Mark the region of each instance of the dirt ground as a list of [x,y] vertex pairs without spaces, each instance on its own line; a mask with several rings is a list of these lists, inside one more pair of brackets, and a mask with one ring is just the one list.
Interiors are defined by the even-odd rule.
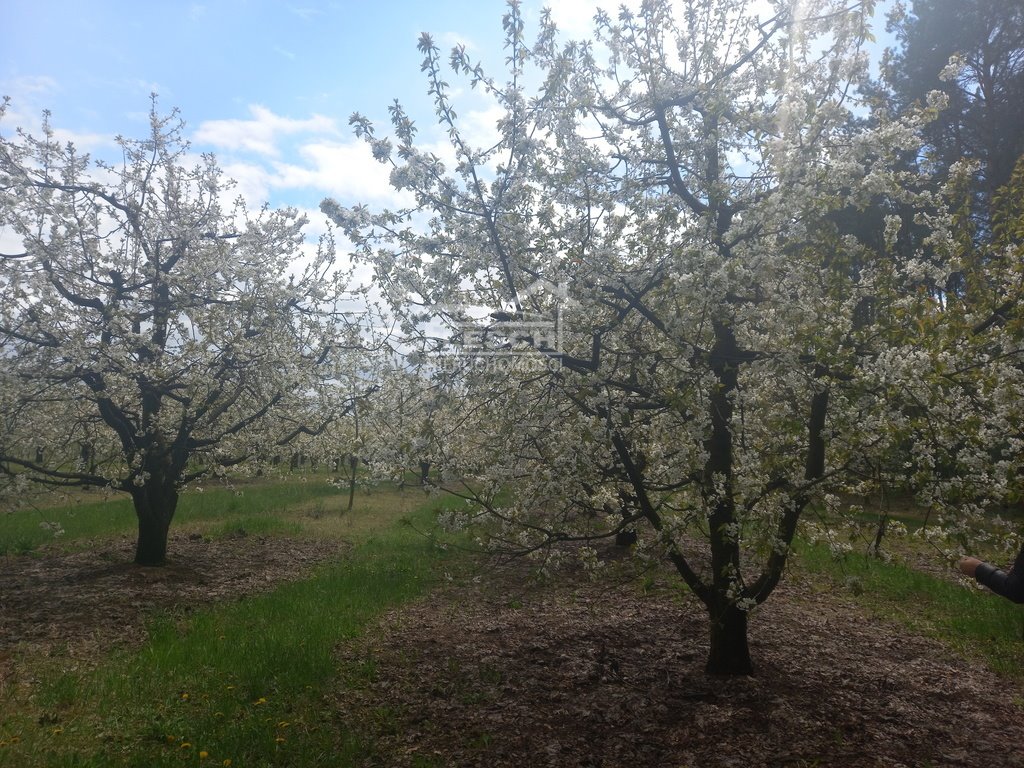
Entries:
[[133,565],[135,537],[125,536],[68,554],[52,547],[29,555],[0,557],[0,694],[14,673],[14,660],[20,651],[87,659],[115,645],[133,645],[146,638],[146,621],[155,610],[187,612],[203,604],[234,599],[272,588],[275,584],[300,577],[318,563],[340,550],[339,542],[237,534],[211,540],[198,534],[179,533],[170,535],[166,567],[146,568]]
[[644,595],[635,583],[592,583],[582,578],[533,590],[514,575],[493,574],[476,584],[451,588],[387,616],[371,640],[340,649],[345,658],[376,657],[376,676],[363,690],[339,689],[336,704],[343,717],[355,721],[385,702],[399,715],[401,726],[381,732],[381,766],[438,766],[604,768],[615,766],[908,766],[1024,766],[1024,683],[1009,681],[954,656],[937,643],[863,617],[839,596],[822,595],[799,583],[784,586],[751,618],[751,648],[757,669],[754,678],[720,679],[704,673],[708,629],[700,606],[663,588]]
[[[751,646],[758,674],[744,679],[718,679],[703,672],[708,632],[701,608],[659,577],[657,588],[644,593],[635,579],[606,579],[594,584],[579,573],[540,587],[527,579],[522,568],[486,568],[465,583],[451,583],[421,601],[387,614],[365,637],[339,646],[339,670],[363,669],[360,677],[343,674],[327,703],[336,721],[375,736],[378,746],[372,766],[579,767],[644,766],[1024,766],[1024,684],[1000,678],[976,664],[959,659],[937,643],[863,617],[842,595],[823,594],[791,579],[751,619]],[[128,538],[72,554],[49,552],[0,560],[0,684],[14,672],[13,659],[26,648],[59,655],[98,656],[112,643],[137,643],[145,637],[145,618],[158,608],[184,612],[203,603],[235,599],[299,576],[340,548],[336,542],[244,536],[214,540],[180,534],[171,539],[172,564],[162,570],[130,566],[133,542]]]

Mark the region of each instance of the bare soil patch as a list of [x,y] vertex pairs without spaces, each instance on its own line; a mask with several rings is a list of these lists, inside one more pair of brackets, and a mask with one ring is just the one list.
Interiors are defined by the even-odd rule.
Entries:
[[32,554],[0,558],[0,685],[10,675],[16,655],[21,652],[67,655],[78,658],[92,658],[115,644],[137,644],[146,638],[146,619],[157,610],[190,611],[199,606],[268,590],[280,582],[297,579],[344,546],[338,541],[235,534],[213,540],[198,534],[177,533],[170,536],[168,564],[158,568],[139,567],[133,563],[135,541],[129,536],[97,542],[94,547],[69,553],[46,549]]
[[821,595],[798,583],[785,584],[751,619],[751,644],[758,674],[753,678],[721,679],[704,673],[708,631],[702,608],[692,599],[662,588],[644,595],[635,583],[593,583],[581,578],[538,589],[528,588],[516,571],[505,571],[473,584],[449,588],[388,615],[371,637],[340,648],[343,659],[356,662],[373,656],[376,670],[369,681],[348,680],[339,688],[335,705],[343,722],[376,732],[380,752],[371,765],[590,768],[617,766],[1024,766],[1024,686],[954,656],[940,644],[866,618],[839,596]]

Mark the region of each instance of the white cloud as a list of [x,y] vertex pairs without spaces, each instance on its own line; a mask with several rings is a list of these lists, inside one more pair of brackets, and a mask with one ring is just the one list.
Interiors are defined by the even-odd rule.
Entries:
[[334,197],[344,205],[363,203],[396,207],[411,204],[409,195],[399,195],[389,184],[390,166],[381,165],[372,156],[368,147],[361,142],[353,140],[349,142],[316,141],[300,146],[296,155],[290,161],[270,159],[266,162],[242,160],[222,160],[220,164],[226,175],[237,183],[230,197],[241,195],[250,206],[262,205],[278,190],[296,190],[313,193],[321,197]]
[[25,249],[23,239],[10,227],[0,226],[0,254],[9,255],[22,254]]
[[459,125],[464,138],[472,144],[484,148],[492,146],[500,140],[501,136],[497,127],[498,121],[506,116],[506,109],[499,104],[493,103],[484,109],[468,110],[463,113]]
[[0,82],[6,94],[15,97],[26,97],[34,95],[52,93],[58,90],[58,83],[54,78],[43,75],[35,76],[22,76],[4,80]]
[[446,32],[438,36],[438,47],[445,54],[453,48],[462,45],[469,54],[480,49],[468,38],[455,32]]
[[[593,20],[598,9],[603,9],[611,16],[615,16],[623,0],[552,0],[547,4],[550,9],[552,19],[563,35],[576,39],[592,38],[593,34]],[[636,2],[626,2],[626,6],[638,6]]]
[[[344,140],[337,137],[339,132],[333,120],[318,116],[305,119],[286,118],[259,106],[250,106],[253,119],[208,121],[200,125],[194,137],[198,149],[205,145],[216,149],[222,170],[237,183],[231,196],[241,195],[251,206],[262,205],[266,200],[287,198],[290,190],[300,191],[305,196],[333,197],[346,206],[364,203],[376,207],[405,207],[414,203],[410,192],[397,193],[390,184],[391,165],[378,162],[365,142],[354,138]],[[463,135],[471,145],[483,148],[492,146],[499,138],[495,125],[504,110],[484,98],[480,109],[463,111],[460,122]],[[420,149],[437,155],[449,170],[454,167],[456,160],[453,148],[441,129],[434,127],[434,142],[427,135],[421,136]]]
[[226,177],[234,181],[235,185],[226,196],[231,199],[241,196],[250,207],[256,207],[261,205],[269,199],[271,187],[270,175],[265,167],[253,163],[239,162],[222,162],[218,157],[218,162]]
[[54,78],[46,76],[22,76],[0,80],[0,94],[10,97],[10,103],[6,110],[0,129],[9,134],[14,127],[20,127],[30,132],[35,132],[41,124],[43,110],[59,91],[59,85]]
[[336,138],[340,132],[334,120],[317,114],[302,120],[279,115],[260,105],[249,105],[250,119],[209,120],[200,124],[193,137],[194,145],[216,149],[224,173],[237,183],[233,195],[240,195],[252,206],[259,205],[275,196],[276,190],[297,190],[336,198],[346,205],[364,202],[379,205],[400,205],[410,200],[398,196],[389,184],[390,168],[375,161],[367,145],[353,138],[347,141]]
[[305,167],[290,165],[278,165],[279,185],[287,187],[313,187],[341,200],[362,201],[379,201],[392,199],[395,194],[389,183],[390,167],[383,165],[373,158],[368,146],[360,141],[353,140],[348,142],[318,142],[301,146],[300,154],[309,164]]
[[54,138],[61,144],[72,143],[79,152],[83,151],[95,154],[116,147],[114,138],[106,134],[77,132],[56,128],[54,132]]
[[[0,132],[8,136],[13,134],[15,128],[21,128],[30,134],[38,136],[42,133],[43,114],[60,90],[59,84],[53,78],[46,76],[25,76],[0,81],[0,94],[10,95],[11,102],[0,125]],[[112,136],[102,134],[71,131],[61,128],[62,114],[55,114],[49,119],[56,140],[61,143],[73,143],[78,150],[88,152],[116,146]]]
[[197,143],[235,150],[239,149],[270,157],[277,157],[280,153],[277,143],[282,136],[302,133],[325,134],[337,134],[337,126],[333,119],[316,114],[306,120],[298,120],[281,116],[260,105],[249,105],[252,120],[234,119],[203,121],[195,132],[194,139]]

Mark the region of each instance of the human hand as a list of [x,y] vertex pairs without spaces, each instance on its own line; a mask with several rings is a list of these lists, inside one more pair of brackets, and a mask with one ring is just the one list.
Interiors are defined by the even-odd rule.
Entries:
[[964,557],[959,561],[958,566],[962,573],[974,579],[977,567],[983,562],[976,558],[967,556],[969,557]]

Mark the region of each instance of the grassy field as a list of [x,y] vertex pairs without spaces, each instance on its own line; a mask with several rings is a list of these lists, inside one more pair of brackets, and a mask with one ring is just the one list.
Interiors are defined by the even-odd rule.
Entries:
[[797,568],[808,573],[820,587],[831,589],[878,619],[898,622],[914,632],[939,639],[964,656],[982,661],[994,671],[1024,680],[1024,608],[984,590],[966,588],[952,579],[939,578],[911,567],[898,558],[888,561],[857,552],[849,553],[837,561],[826,546],[798,542],[796,559]]
[[[374,678],[373,660],[340,662],[333,652],[340,641],[359,636],[381,612],[426,593],[445,571],[458,573],[468,558],[420,532],[431,530],[439,502],[412,488],[402,491],[389,486],[360,492],[354,512],[343,515],[343,494],[318,477],[246,485],[241,495],[219,488],[184,495],[172,531],[198,531],[211,538],[237,532],[344,539],[354,546],[343,555],[320,566],[311,577],[279,586],[270,593],[154,620],[148,641],[139,648],[116,650],[86,666],[59,656],[20,659],[31,686],[8,690],[0,701],[0,766],[283,766],[355,765],[374,757],[376,745],[333,715],[328,698]],[[793,567],[831,596],[876,619],[899,622],[913,632],[937,637],[955,650],[1009,676],[1024,677],[1024,615],[1019,606],[893,562],[852,553],[837,562],[825,547],[800,543]],[[133,531],[135,521],[125,499],[113,499],[0,517],[0,548],[11,556],[53,542],[52,534],[39,528],[37,514],[62,522],[66,532],[59,545],[75,550],[97,539]],[[371,715],[385,723],[391,715],[384,706]]]
[[[312,509],[341,511],[343,502],[338,489],[329,484],[324,476],[310,475],[283,479],[279,478],[256,480],[234,489],[216,485],[182,493],[171,531],[184,529],[195,530],[245,524],[248,518],[253,526],[272,525],[281,510]],[[78,492],[70,503],[41,505],[11,514],[0,514],[0,555],[11,553],[24,554],[46,544],[57,543],[70,546],[95,537],[134,532],[137,525],[130,498],[122,493]],[[58,524],[64,532],[56,538],[49,525]]]
[[[385,488],[361,494],[355,511],[341,515],[337,490],[310,480],[279,487],[247,488],[239,505],[218,491],[184,499],[178,528],[202,528],[211,536],[241,528],[344,538],[355,545],[345,556],[321,566],[311,578],[283,585],[268,594],[156,621],[143,648],[116,651],[87,670],[52,659],[27,659],[35,685],[0,702],[0,765],[7,766],[340,765],[367,755],[374,747],[330,719],[320,701],[339,674],[332,652],[338,642],[359,633],[372,617],[429,589],[442,566],[451,568],[452,551],[417,531],[430,529],[438,502],[428,500],[420,490]],[[119,532],[131,527],[107,520],[90,504],[87,525],[69,530],[68,540]],[[84,517],[79,506],[74,519]]]

